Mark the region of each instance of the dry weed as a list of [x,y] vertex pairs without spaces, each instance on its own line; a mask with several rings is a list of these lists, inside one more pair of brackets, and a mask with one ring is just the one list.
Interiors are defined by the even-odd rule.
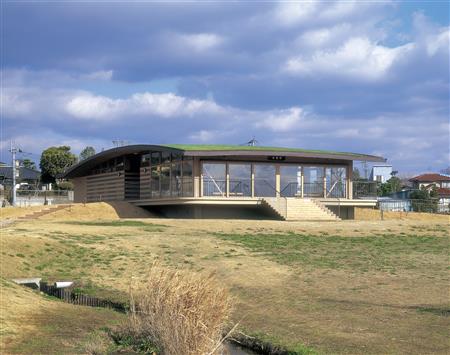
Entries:
[[130,328],[135,337],[145,338],[153,343],[165,354],[175,355],[204,354],[218,353],[221,349],[222,335],[227,324],[231,310],[231,303],[228,291],[218,283],[212,274],[206,275],[196,274],[191,272],[168,269],[154,264],[146,281],[130,292],[131,296],[131,308],[129,320]]

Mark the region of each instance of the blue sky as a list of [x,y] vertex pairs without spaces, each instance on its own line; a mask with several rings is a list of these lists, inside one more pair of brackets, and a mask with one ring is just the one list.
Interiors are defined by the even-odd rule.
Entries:
[[6,161],[9,139],[38,158],[41,150],[51,145],[70,145],[76,153],[89,144],[98,150],[111,147],[114,138],[134,143],[213,143],[242,144],[254,136],[263,145],[269,145],[349,151],[382,155],[404,174],[439,169],[449,166],[449,4],[445,1],[392,1],[188,2],[147,2],[127,3],[100,1],[93,2],[14,2],[2,1],[2,131],[1,160]]

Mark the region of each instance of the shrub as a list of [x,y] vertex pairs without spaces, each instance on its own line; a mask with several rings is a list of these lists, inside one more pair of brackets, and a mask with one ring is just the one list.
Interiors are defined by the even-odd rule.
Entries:
[[146,281],[131,291],[130,309],[128,325],[131,333],[136,338],[146,339],[148,343],[152,343],[165,354],[175,355],[204,354],[211,354],[220,348],[223,333],[227,325],[231,308],[231,303],[229,295],[226,289],[219,285],[212,274],[204,275],[184,271],[167,269],[154,264]]

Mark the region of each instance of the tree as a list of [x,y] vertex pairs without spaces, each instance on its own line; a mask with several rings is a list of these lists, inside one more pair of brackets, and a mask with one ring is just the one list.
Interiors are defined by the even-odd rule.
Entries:
[[26,168],[33,169],[31,170],[36,170],[36,166],[35,162],[27,158],[22,161],[22,166]]
[[402,182],[400,181],[402,180],[395,176],[392,176],[391,178],[384,183],[380,184],[378,187],[378,196],[386,196],[393,193],[400,191],[401,191]]
[[80,161],[84,160],[96,154],[96,153],[95,149],[91,146],[86,146],[81,152],[79,156]]
[[59,147],[50,147],[43,151],[40,160],[41,176],[43,183],[54,183],[56,178],[61,174],[69,167],[77,162],[77,156],[70,152],[71,147],[67,146],[61,146]]
[[423,212],[436,213],[438,208],[438,192],[436,186],[432,185],[431,189],[424,186],[419,190],[412,192],[410,196],[413,211],[419,212]]
[[358,168],[355,167],[353,170],[353,181],[360,180],[361,178],[360,172]]

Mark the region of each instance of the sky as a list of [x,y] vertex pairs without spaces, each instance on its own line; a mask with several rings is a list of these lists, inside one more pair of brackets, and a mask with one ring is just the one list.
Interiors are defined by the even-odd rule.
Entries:
[[254,137],[260,145],[356,152],[383,156],[398,171],[405,174],[439,170],[449,166],[449,23],[449,5],[447,1],[183,1],[158,2],[80,1],[1,1],[1,161],[10,161],[8,150],[11,140],[32,158],[38,160],[42,150],[50,146],[69,145],[76,154],[88,144],[98,151],[113,147],[112,140],[122,140],[131,144],[150,143],[243,144]]

